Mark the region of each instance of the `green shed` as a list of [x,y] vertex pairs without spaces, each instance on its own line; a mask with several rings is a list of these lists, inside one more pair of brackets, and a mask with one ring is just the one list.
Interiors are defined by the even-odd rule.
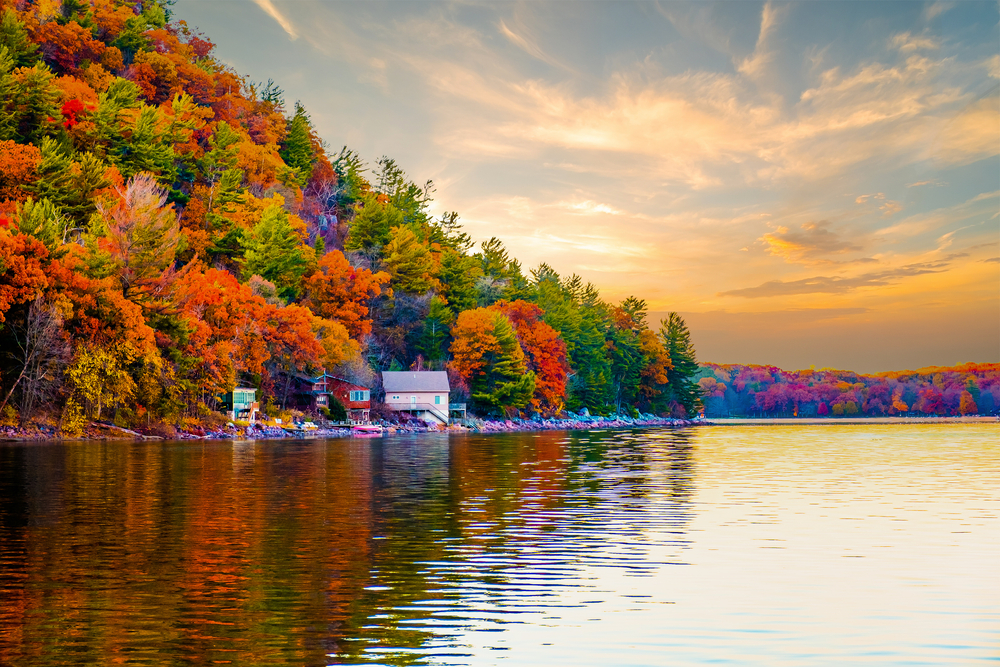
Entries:
[[259,407],[256,401],[256,388],[237,387],[233,391],[226,394],[223,399],[226,409],[229,413],[230,418],[235,419],[249,419]]

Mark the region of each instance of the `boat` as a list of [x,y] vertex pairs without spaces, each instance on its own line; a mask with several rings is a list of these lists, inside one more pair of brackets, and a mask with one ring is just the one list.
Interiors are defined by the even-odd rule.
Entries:
[[382,427],[377,425],[369,424],[360,424],[352,426],[351,430],[352,434],[358,434],[362,435],[369,434],[382,434]]

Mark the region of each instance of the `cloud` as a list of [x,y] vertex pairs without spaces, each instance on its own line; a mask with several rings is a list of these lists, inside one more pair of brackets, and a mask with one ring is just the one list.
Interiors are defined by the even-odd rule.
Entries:
[[271,0],[251,0],[270,16],[282,27],[292,40],[298,39],[298,34],[293,24],[285,15],[280,12]]
[[801,231],[790,231],[785,227],[778,227],[776,231],[764,235],[759,239],[767,245],[767,251],[772,255],[782,257],[788,261],[797,262],[807,262],[823,256],[861,250],[861,247],[841,237],[827,229],[828,222],[824,221],[817,223],[809,222],[801,225]]
[[940,45],[939,41],[926,36],[915,36],[908,32],[904,32],[895,35],[890,42],[892,46],[902,52],[908,52],[927,49],[930,50],[938,49]]
[[968,105],[950,119],[942,129],[938,141],[930,153],[934,159],[956,164],[964,164],[1000,154],[1000,106],[995,95],[991,95]]
[[860,204],[865,204],[869,199],[882,200],[886,199],[884,193],[880,193],[860,195],[855,199],[855,203]]
[[[565,65],[549,55],[539,46],[535,40],[530,40],[510,29],[505,22],[501,19],[498,24],[498,28],[502,35],[515,45],[533,57],[547,64],[566,70],[570,69]],[[528,32],[525,28],[521,32]]]
[[998,191],[993,191],[979,194],[969,200],[969,203],[983,201],[1000,198],[1000,190],[996,190]]
[[897,283],[906,278],[927,274],[942,273],[950,266],[950,260],[960,255],[951,255],[946,261],[918,263],[884,271],[869,272],[855,277],[839,277],[819,276],[791,281],[771,280],[755,287],[721,292],[717,296],[735,296],[747,298],[755,298],[809,294],[844,294],[862,288],[886,287]]
[[774,59],[775,54],[769,47],[770,40],[777,27],[780,16],[783,10],[776,7],[770,1],[763,6],[759,35],[754,52],[737,63],[737,71],[751,78],[759,76],[767,65]]
[[[743,6],[738,21],[715,6],[668,3],[656,7],[672,16],[673,28],[651,8],[641,19],[655,23],[631,35],[617,34],[629,12],[624,10],[613,26],[588,26],[589,17],[529,4],[530,21],[518,20],[519,4],[486,5],[403,3],[393,12],[380,3],[316,3],[329,16],[306,25],[296,5],[272,0],[343,67],[328,67],[332,91],[340,79],[353,83],[366,75],[402,113],[372,105],[371,117],[351,120],[342,110],[381,94],[366,85],[355,103],[349,89],[328,107],[332,137],[352,126],[367,134],[368,145],[350,144],[370,156],[389,150],[414,176],[435,178],[442,207],[461,211],[468,232],[480,240],[497,234],[527,267],[547,260],[562,273],[579,272],[609,294],[635,293],[671,309],[703,309],[736,303],[767,308],[766,293],[821,295],[786,299],[799,305],[883,305],[910,291],[926,290],[936,298],[967,299],[967,293],[931,287],[932,281],[959,281],[957,264],[948,275],[909,278],[897,268],[934,259],[942,236],[963,225],[985,223],[943,241],[977,243],[987,235],[995,200],[952,206],[982,179],[947,170],[982,158],[996,147],[996,112],[979,100],[989,95],[992,50],[954,38],[954,30],[926,32],[919,18],[894,19],[874,33],[859,31],[847,58],[840,44],[828,45],[824,32],[792,31],[805,5]],[[997,267],[975,261],[998,253],[986,249],[967,262],[983,274]],[[558,68],[560,59],[581,66],[576,72]],[[571,47],[565,28],[581,29]],[[990,171],[996,161],[974,165]]]
[[572,203],[568,202],[561,202],[561,206],[573,212],[588,215],[604,214],[617,215],[622,215],[623,212],[609,205],[588,200],[584,201]]
[[924,9],[924,18],[926,21],[930,21],[954,7],[955,3],[953,2],[942,2],[938,1],[930,4]]
[[883,212],[883,217],[890,217],[904,208],[900,202],[889,200],[878,208]]

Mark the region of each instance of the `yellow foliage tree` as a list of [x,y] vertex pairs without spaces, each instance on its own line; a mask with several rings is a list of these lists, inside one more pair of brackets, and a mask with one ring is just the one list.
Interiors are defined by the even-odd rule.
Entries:
[[138,358],[138,352],[135,347],[128,343],[120,343],[107,348],[93,345],[83,345],[78,349],[72,364],[67,371],[67,376],[73,391],[73,399],[82,399],[86,407],[86,415],[100,420],[104,408],[116,408],[131,400],[135,396],[136,385],[128,370],[128,366]]
[[323,349],[322,362],[325,369],[329,371],[340,365],[354,360],[360,356],[360,344],[351,338],[345,326],[339,322],[332,320],[314,316],[311,320],[311,328]]

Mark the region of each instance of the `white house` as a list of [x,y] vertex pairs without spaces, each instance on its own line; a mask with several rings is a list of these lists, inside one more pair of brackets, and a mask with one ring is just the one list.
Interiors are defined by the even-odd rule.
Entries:
[[449,395],[450,389],[446,371],[407,371],[401,372],[383,371],[382,375],[386,407],[401,412],[406,412],[425,421],[448,425],[449,415]]

